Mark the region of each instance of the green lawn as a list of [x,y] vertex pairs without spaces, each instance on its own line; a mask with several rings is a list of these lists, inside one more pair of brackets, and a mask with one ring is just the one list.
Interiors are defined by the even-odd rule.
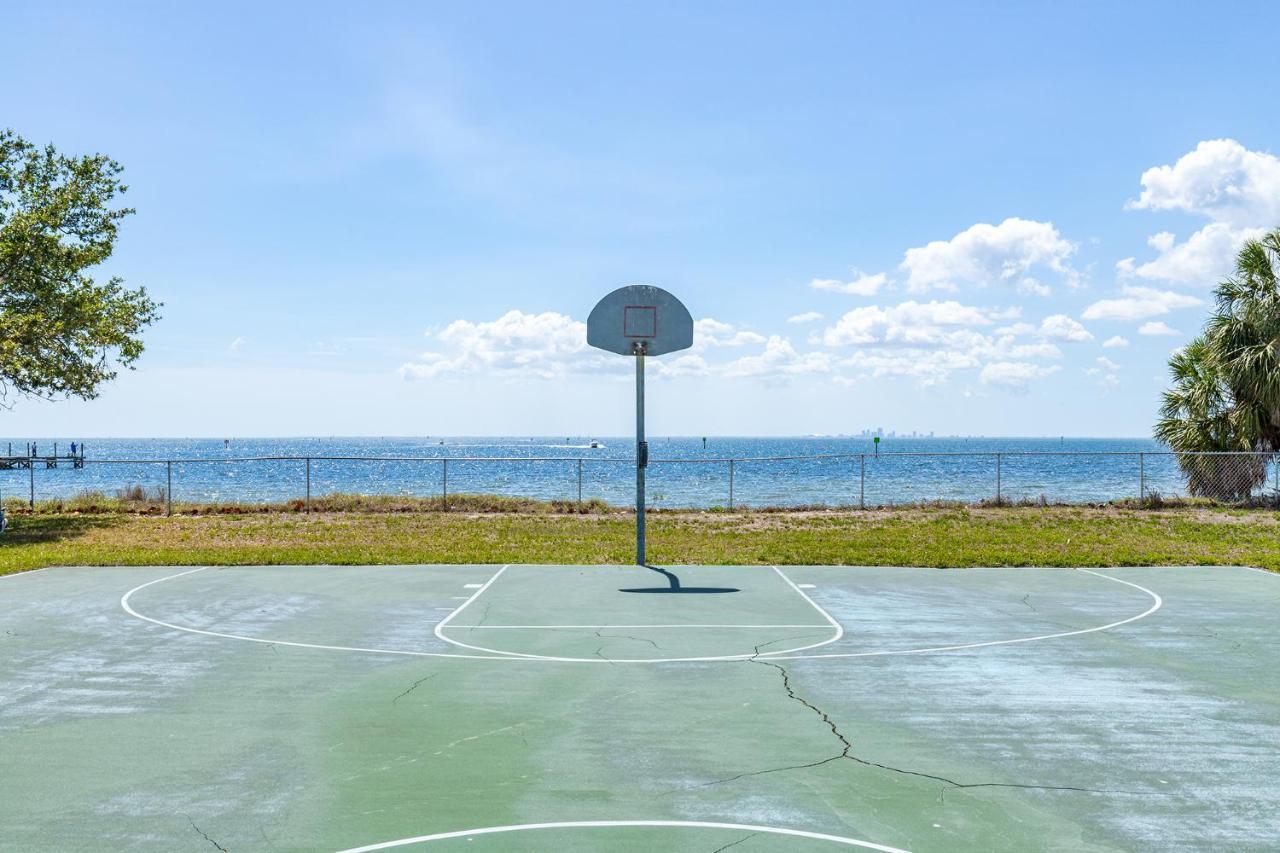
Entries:
[[[804,512],[663,512],[650,515],[650,560],[659,564],[808,564],[954,566],[1093,566],[1237,564],[1280,570],[1280,512],[1259,510],[1071,508],[1016,507]],[[481,563],[624,564],[632,561],[633,519],[625,513],[585,514],[426,512],[341,512],[312,514],[273,512],[168,517],[119,513],[18,515],[0,539],[0,574],[54,565],[354,564]]]

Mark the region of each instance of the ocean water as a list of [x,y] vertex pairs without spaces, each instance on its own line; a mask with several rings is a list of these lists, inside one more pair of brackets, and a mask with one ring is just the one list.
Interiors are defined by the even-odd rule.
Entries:
[[[1059,502],[1096,502],[1138,496],[1140,489],[1169,496],[1187,492],[1176,462],[1153,441],[1144,439],[1014,438],[884,438],[877,451],[871,439],[844,437],[749,438],[749,437],[651,437],[647,503],[655,507],[717,507],[730,503],[749,506],[888,505],[937,500],[975,502],[1001,495],[1005,499]],[[36,500],[97,490],[109,494],[135,483],[154,491],[172,484],[173,500],[263,502],[304,497],[310,457],[310,494],[347,493],[429,496],[450,493],[487,493],[548,499],[577,499],[600,498],[620,506],[634,502],[633,439],[626,437],[479,437],[312,437],[256,439],[86,439],[86,467],[35,468],[34,477]],[[27,470],[0,470],[0,495],[28,498],[32,476]],[[52,440],[38,440],[40,454],[52,453]],[[13,439],[14,450],[24,452],[28,438]],[[65,455],[71,439],[58,439],[58,452]]]

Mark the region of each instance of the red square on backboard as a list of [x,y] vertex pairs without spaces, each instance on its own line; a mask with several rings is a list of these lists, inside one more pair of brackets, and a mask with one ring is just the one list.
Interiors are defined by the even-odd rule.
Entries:
[[639,339],[651,339],[656,337],[657,327],[656,306],[624,306],[624,337]]

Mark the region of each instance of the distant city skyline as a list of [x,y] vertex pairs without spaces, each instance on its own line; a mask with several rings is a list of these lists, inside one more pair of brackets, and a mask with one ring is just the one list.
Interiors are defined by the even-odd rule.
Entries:
[[[2,126],[70,153],[104,152],[122,162],[136,215],[123,223],[118,252],[100,272],[146,287],[166,305],[140,362],[90,402],[5,401],[0,433],[8,436],[629,435],[632,415],[627,363],[586,348],[583,321],[597,298],[622,283],[657,283],[681,297],[697,319],[694,349],[652,361],[648,427],[654,435],[797,435],[854,433],[888,423],[897,434],[1149,437],[1172,353],[1196,333],[1241,241],[1280,224],[1280,116],[1260,106],[1278,74],[1268,51],[1242,51],[1218,8],[1147,3],[1008,7],[716,4],[436,6],[297,4],[147,7],[70,3],[9,9],[0,73],[8,83]],[[1239,4],[1236,20],[1271,8]]]

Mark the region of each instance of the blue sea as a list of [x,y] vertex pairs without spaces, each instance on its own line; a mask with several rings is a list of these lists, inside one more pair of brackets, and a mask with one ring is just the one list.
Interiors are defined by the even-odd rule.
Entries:
[[[0,471],[0,494],[27,498],[33,478],[37,500],[97,490],[109,494],[135,483],[155,491],[171,484],[174,501],[269,502],[304,497],[309,467],[311,494],[346,493],[429,496],[449,493],[489,493],[547,499],[577,499],[600,498],[620,506],[634,503],[633,439],[626,437],[482,437],[331,437],[203,439],[83,439],[87,464],[80,470],[63,461],[54,469]],[[1153,440],[1116,438],[883,438],[878,449],[869,437],[660,437],[649,438],[648,504],[655,507],[723,507],[732,500],[735,506],[888,505],[937,500],[972,502],[993,498],[1058,502],[1101,502],[1155,492],[1171,497],[1187,490],[1175,461]],[[40,455],[53,453],[53,439],[37,439]],[[11,445],[21,455],[30,439],[17,438]],[[66,455],[71,438],[59,439],[58,453]]]

